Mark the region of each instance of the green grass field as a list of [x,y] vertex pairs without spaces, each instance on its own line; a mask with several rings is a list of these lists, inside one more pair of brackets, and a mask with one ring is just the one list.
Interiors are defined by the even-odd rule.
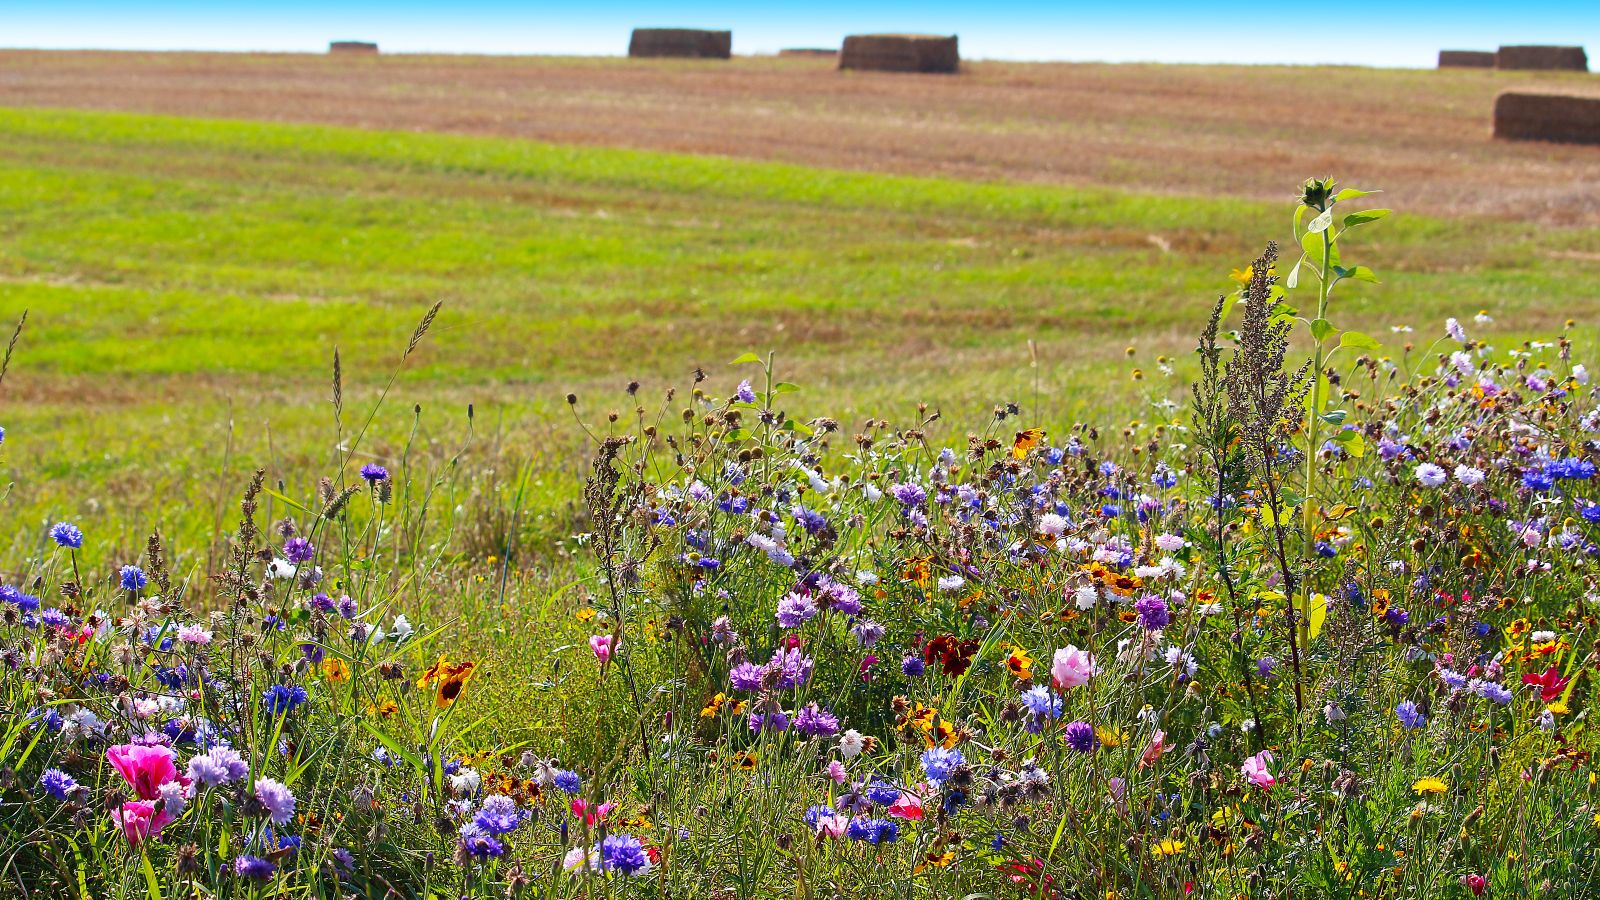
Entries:
[[[0,314],[29,317],[3,396],[8,453],[14,541],[38,540],[30,526],[69,509],[100,542],[137,548],[149,521],[160,521],[182,549],[215,523],[249,468],[268,466],[270,480],[303,487],[339,459],[330,400],[332,352],[340,350],[350,403],[374,399],[422,312],[437,300],[445,307],[361,451],[394,462],[417,420],[413,454],[445,461],[467,440],[466,404],[475,403],[474,448],[464,459],[493,483],[511,459],[533,458],[538,508],[552,513],[574,490],[561,474],[583,466],[579,431],[563,409],[565,392],[578,391],[591,421],[627,401],[622,385],[638,377],[652,398],[702,365],[717,379],[733,378],[725,363],[746,350],[775,350],[808,415],[900,411],[926,400],[961,430],[1002,398],[1039,403],[1067,420],[1134,390],[1127,369],[1185,353],[1213,298],[1232,287],[1223,259],[1245,264],[1265,240],[1288,234],[1283,204],[846,173],[778,164],[479,138],[12,108],[0,112]],[[1411,324],[1430,339],[1444,317],[1488,310],[1504,332],[1534,332],[1600,312],[1599,232],[1479,219],[1433,220],[1401,211],[1370,237],[1366,258],[1386,283],[1347,291],[1340,323],[1390,339],[1389,325]]]

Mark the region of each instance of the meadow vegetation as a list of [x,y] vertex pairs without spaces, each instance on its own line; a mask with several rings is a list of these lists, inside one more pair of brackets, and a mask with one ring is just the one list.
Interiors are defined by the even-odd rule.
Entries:
[[1287,204],[881,176],[623,150],[580,150],[496,139],[13,109],[0,112],[0,298],[26,316],[0,377],[11,530],[0,597],[0,874],[29,891],[83,896],[1010,897],[1588,896],[1600,883],[1587,696],[1594,655],[1597,394],[1583,361],[1593,338],[1587,229],[1389,214],[1373,195],[1312,179]]

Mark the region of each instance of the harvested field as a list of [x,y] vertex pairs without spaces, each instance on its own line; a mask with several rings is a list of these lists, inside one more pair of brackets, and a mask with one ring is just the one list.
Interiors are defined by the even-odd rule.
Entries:
[[[616,59],[384,56],[355,69],[327,56],[0,51],[0,105],[74,107],[513,136],[569,143],[708,153],[873,171],[1278,199],[1309,170],[1391,188],[1386,201],[1399,208],[1435,214],[1483,214],[1555,224],[1600,224],[1600,161],[1594,148],[1491,141],[1492,100],[1502,89],[1571,82],[1572,75],[1510,72],[968,62],[960,79],[922,79],[870,73],[839,74],[831,58],[739,58],[724,66]],[[1320,111],[1315,128],[1304,119],[1308,108]]]

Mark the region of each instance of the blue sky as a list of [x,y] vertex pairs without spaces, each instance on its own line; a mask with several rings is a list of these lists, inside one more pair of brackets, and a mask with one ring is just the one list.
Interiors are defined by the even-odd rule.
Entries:
[[0,44],[8,47],[150,49],[320,51],[330,39],[376,40],[389,52],[618,54],[625,50],[629,30],[637,24],[732,28],[735,53],[771,52],[788,46],[836,46],[843,34],[878,31],[959,33],[964,57],[979,58],[1200,62],[1324,62],[1393,66],[1430,66],[1441,47],[1491,49],[1499,43],[1581,43],[1600,56],[1600,2],[1436,2],[1255,3],[1225,0],[1202,4],[1154,0],[1117,0],[1094,3],[1033,0],[815,0],[806,3],[711,0],[595,0],[555,3],[544,0],[458,0],[448,3],[407,0],[242,0],[151,0],[117,3],[100,0],[0,0]]

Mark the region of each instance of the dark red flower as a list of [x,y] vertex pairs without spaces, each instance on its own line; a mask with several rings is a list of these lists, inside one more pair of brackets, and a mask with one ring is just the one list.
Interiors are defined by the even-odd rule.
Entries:
[[958,677],[967,671],[979,646],[978,641],[971,639],[962,640],[951,634],[944,634],[934,638],[927,643],[923,653],[924,661],[929,665],[939,665],[945,676]]

